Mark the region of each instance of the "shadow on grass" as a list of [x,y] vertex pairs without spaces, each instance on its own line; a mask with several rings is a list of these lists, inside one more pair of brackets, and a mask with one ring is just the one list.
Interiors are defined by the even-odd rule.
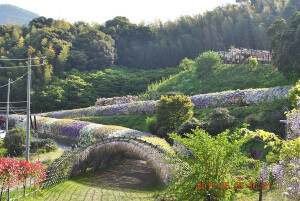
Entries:
[[143,191],[151,191],[160,190],[163,188],[159,180],[156,175],[154,170],[146,161],[142,160],[136,156],[130,154],[126,154],[126,157],[108,166],[102,168],[96,171],[87,172],[81,175],[71,178],[72,181],[93,187],[104,189],[134,190]]

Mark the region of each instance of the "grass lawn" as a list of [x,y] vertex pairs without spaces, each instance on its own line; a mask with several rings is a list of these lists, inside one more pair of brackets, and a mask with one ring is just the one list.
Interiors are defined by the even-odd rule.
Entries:
[[[64,151],[63,149],[58,148],[57,150],[50,152],[45,153],[41,153],[37,152],[38,153],[30,153],[30,160],[36,161],[37,160],[38,160],[46,167],[52,163],[55,159],[60,157]],[[23,155],[22,157],[18,157],[15,159],[20,160],[25,160],[25,158]]]
[[154,170],[143,160],[140,159],[134,158],[127,158],[112,165],[101,169],[97,171],[88,172],[82,175],[74,177],[69,180],[59,184],[51,188],[41,190],[37,196],[29,196],[24,200],[37,200],[46,201],[61,200],[65,201],[70,200],[82,201],[97,200],[105,200],[109,201],[114,200],[154,200],[153,196],[157,194],[161,188],[159,183],[155,176]]
[[79,182],[83,180],[87,179],[87,177],[78,177],[59,184],[52,188],[43,190],[39,192],[38,196],[30,196],[23,200],[50,201],[60,200],[62,201],[73,200],[80,201],[80,200],[84,201],[97,200],[97,201],[101,200],[105,201],[105,200],[109,201],[116,200],[155,200],[151,197],[154,195],[154,191],[145,191],[133,190],[125,189],[127,190],[115,189],[106,189],[96,186],[87,185]]

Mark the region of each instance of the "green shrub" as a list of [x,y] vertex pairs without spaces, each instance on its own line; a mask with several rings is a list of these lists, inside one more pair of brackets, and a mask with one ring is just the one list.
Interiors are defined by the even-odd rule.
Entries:
[[258,64],[257,58],[255,58],[251,56],[249,60],[249,65],[250,63],[251,69],[252,71],[256,71]]
[[182,95],[182,96],[184,95],[180,92],[170,91],[169,93],[168,91],[165,95],[165,96],[169,96]]
[[[192,157],[186,157],[179,155],[178,156],[183,162],[189,166],[191,171],[187,174],[182,170],[178,174],[181,179],[175,179],[169,186],[167,190],[167,195],[174,195],[176,200],[205,200],[207,197],[207,193],[211,195],[212,200],[231,200],[232,196],[237,192],[233,187],[236,181],[237,182],[251,183],[245,179],[247,177],[249,168],[248,164],[256,161],[247,157],[241,153],[240,148],[249,139],[242,137],[244,132],[240,129],[234,131],[231,135],[227,132],[222,133],[214,137],[210,135],[201,129],[197,129],[191,134],[186,134],[186,139],[174,133],[169,135],[172,139],[177,141],[186,147],[190,152],[191,150]],[[221,182],[225,186],[227,181],[229,189],[220,188]],[[198,184],[207,183],[205,188]],[[213,188],[212,183],[213,183],[217,186]],[[242,176],[238,179],[236,175]],[[253,172],[255,176],[258,172]],[[210,183],[210,188],[208,187],[208,183]]]
[[44,150],[45,150],[45,152],[55,151],[57,148],[57,144],[53,139],[47,138],[48,139],[44,139],[39,141],[32,141],[31,143],[31,147],[30,151],[33,152],[35,152],[39,150],[40,152]]
[[77,144],[79,143],[79,139],[71,138],[64,136],[59,136],[50,134],[42,133],[38,133],[38,136],[41,138],[45,139],[49,138],[54,140],[56,142],[66,145],[71,146],[73,144]]
[[192,118],[194,105],[191,101],[188,96],[176,95],[174,96],[163,96],[160,100],[159,104],[157,104],[156,109],[156,115],[159,129],[157,130],[161,131],[157,134],[163,137],[166,137],[166,133],[175,131],[181,124]]
[[255,130],[260,126],[261,122],[261,112],[258,116],[258,114],[252,114],[248,115],[245,119],[245,123],[249,124],[250,125],[249,129],[254,130]]
[[226,108],[217,108],[215,109],[214,109],[212,114],[211,115],[210,119],[210,124],[207,131],[213,135],[217,135],[219,133],[220,133],[233,126],[234,122],[234,117],[230,115],[228,109]]
[[5,156],[7,153],[7,149],[3,147],[4,142],[2,141],[4,140],[0,140],[0,157],[5,157]]
[[196,58],[195,59],[195,66],[198,73],[200,75],[206,74],[215,70],[221,67],[222,65],[222,61],[219,55],[216,53],[212,51],[208,51],[203,53]]
[[4,139],[4,143],[3,147],[7,149],[7,154],[11,157],[15,156],[14,157],[22,155],[25,150],[25,147],[26,133],[24,128],[16,128],[11,130],[6,134],[6,135]]
[[267,122],[264,124],[268,124],[269,127],[266,127],[269,132],[275,133],[283,139],[285,139],[286,134],[286,130],[285,125],[286,124],[280,123],[280,119],[281,120],[287,119],[286,118],[284,111],[285,110],[280,110],[282,111],[273,111],[268,114],[267,118]]
[[292,102],[292,106],[295,108],[297,108],[297,102],[300,101],[300,80],[298,80],[295,86],[289,90],[289,94],[288,97]]
[[192,133],[192,129],[196,129],[198,127],[202,129],[206,130],[208,125],[208,122],[200,121],[198,119],[194,118],[191,119],[181,125],[178,130],[177,133],[178,134],[182,136],[183,136],[184,133]]
[[154,117],[147,117],[146,121],[146,125],[149,132],[153,134],[156,134],[157,132],[156,126],[157,124],[157,119]]
[[194,63],[195,62],[191,59],[189,59],[186,57],[183,59],[182,59],[179,65],[179,67],[185,70],[189,70],[193,67]]

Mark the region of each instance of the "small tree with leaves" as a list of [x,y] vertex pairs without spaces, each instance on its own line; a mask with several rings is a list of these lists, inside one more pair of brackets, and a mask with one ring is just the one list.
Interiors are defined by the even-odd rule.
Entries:
[[192,118],[194,105],[191,101],[188,96],[176,95],[173,95],[169,96],[162,96],[159,103],[156,107],[157,127],[158,125],[160,132],[157,134],[165,137],[168,132],[172,132],[179,128],[182,124]]
[[190,59],[189,60],[186,56],[184,59],[182,59],[179,65],[179,67],[183,68],[185,70],[189,70],[193,67],[194,63],[194,61]]
[[251,69],[253,72],[256,71],[258,64],[257,58],[255,58],[251,56],[249,60],[249,63],[251,67]]
[[221,58],[217,53],[212,51],[208,51],[203,53],[196,58],[195,57],[195,62],[194,64],[196,68],[199,75],[207,74],[208,73],[214,71],[214,70],[219,68],[222,66],[222,62]]

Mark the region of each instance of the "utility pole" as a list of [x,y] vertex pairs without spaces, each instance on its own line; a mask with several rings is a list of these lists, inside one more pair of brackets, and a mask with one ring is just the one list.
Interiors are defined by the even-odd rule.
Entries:
[[9,77],[8,84],[7,99],[7,104],[6,119],[6,135],[8,132],[8,124],[9,112],[9,108],[10,94],[10,79]]
[[29,157],[30,141],[30,95],[31,85],[30,87],[31,79],[31,55],[28,59],[28,69],[27,90],[27,114],[26,135],[26,152],[25,157],[26,161],[29,161]]

